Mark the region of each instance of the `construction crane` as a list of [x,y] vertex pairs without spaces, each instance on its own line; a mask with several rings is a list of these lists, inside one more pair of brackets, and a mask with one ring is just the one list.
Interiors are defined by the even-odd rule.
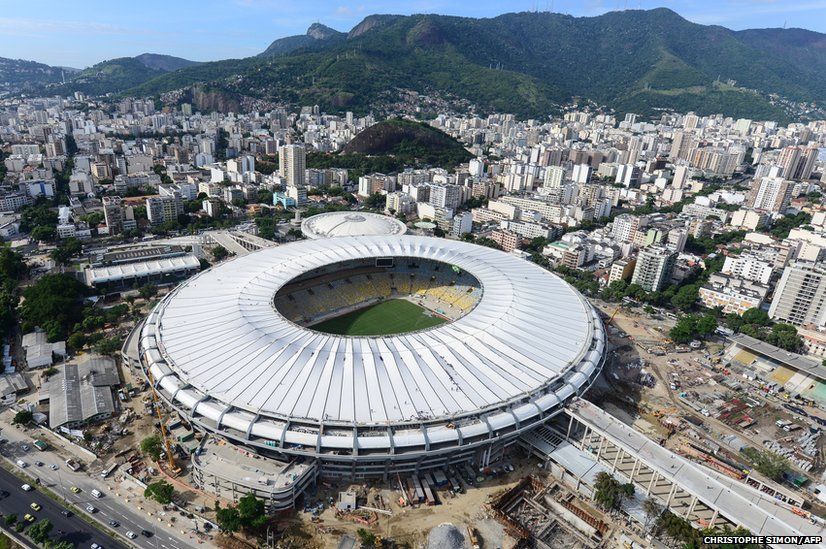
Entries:
[[171,473],[175,475],[179,474],[181,470],[176,464],[170,443],[167,434],[162,413],[162,410],[155,386],[155,382],[149,367],[146,371],[152,395],[154,409],[158,418],[164,447],[169,467]]
[[611,323],[616,315],[620,310],[620,306],[617,306],[616,308],[611,315],[607,322],[609,324]]

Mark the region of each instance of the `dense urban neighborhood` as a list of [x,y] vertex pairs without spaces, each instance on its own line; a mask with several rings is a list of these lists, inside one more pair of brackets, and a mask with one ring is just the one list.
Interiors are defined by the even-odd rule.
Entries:
[[[826,185],[826,121],[788,110],[776,121],[658,107],[636,113],[581,98],[558,104],[548,116],[531,118],[523,109],[484,108],[399,89],[378,109],[345,109],[275,100],[211,104],[184,92],[109,93],[56,81],[56,73],[17,63],[17,79],[35,72],[51,87],[25,89],[7,74],[0,98],[0,466],[0,547],[339,547],[759,547],[752,537],[731,544],[703,541],[705,535],[823,537],[826,521]],[[345,40],[343,34],[318,24],[295,44]],[[197,70],[182,63],[156,72]]]

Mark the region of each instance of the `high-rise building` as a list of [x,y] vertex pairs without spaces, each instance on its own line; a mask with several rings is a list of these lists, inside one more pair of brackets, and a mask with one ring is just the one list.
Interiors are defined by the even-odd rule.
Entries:
[[172,195],[166,196],[151,197],[146,199],[146,204],[147,218],[153,226],[168,222],[176,221],[179,215],[184,213],[183,203],[179,192],[174,191]]
[[676,252],[680,253],[684,250],[687,240],[688,232],[685,228],[677,227],[669,230],[667,237],[668,246],[673,248]]
[[776,213],[783,213],[788,207],[792,197],[792,193],[794,186],[791,182],[780,177],[763,177],[753,183],[748,195],[747,202],[748,206],[753,209],[761,209]]
[[773,319],[797,325],[812,324],[819,328],[826,327],[826,268],[818,263],[797,261],[786,267],[779,282],[776,287],[769,311],[769,316]]
[[306,153],[304,146],[300,144],[288,144],[279,148],[279,171],[282,177],[284,177],[288,186],[301,187],[305,187]]
[[123,231],[123,214],[122,201],[119,196],[104,196],[103,201],[104,217],[106,225],[111,235],[118,234]]
[[628,258],[626,259],[618,259],[612,264],[609,273],[608,284],[621,280],[627,280],[632,277],[636,264],[636,259],[632,258]]
[[592,167],[587,164],[578,164],[573,166],[573,170],[572,177],[573,181],[579,184],[585,184],[589,182],[591,177],[592,171]]
[[646,225],[647,218],[635,216],[630,214],[621,214],[614,219],[612,229],[612,235],[614,239],[620,242],[632,242],[637,231]]
[[638,255],[637,262],[632,278],[632,284],[637,284],[647,291],[659,291],[663,289],[668,282],[671,276],[677,255],[677,252],[670,249],[658,246],[652,246],[641,250]]
[[780,175],[785,179],[806,180],[810,178],[816,162],[819,150],[816,146],[812,146],[805,148],[798,146],[786,146],[780,153],[778,157],[777,164],[780,169]]
[[429,203],[436,207],[454,209],[461,204],[461,188],[456,185],[447,184],[443,185],[431,185],[430,190],[430,198]]
[[559,166],[547,166],[544,177],[543,187],[550,188],[560,188],[564,179],[565,169]]

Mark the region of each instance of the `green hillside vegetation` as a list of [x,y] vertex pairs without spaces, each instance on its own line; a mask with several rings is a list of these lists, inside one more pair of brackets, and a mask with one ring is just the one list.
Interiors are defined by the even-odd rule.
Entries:
[[[798,29],[766,29],[735,32],[725,28],[691,23],[669,9],[627,10],[580,18],[554,13],[512,13],[485,19],[432,15],[394,16],[369,16],[346,35],[318,24],[314,33],[275,41],[266,54],[246,59],[204,63],[161,74],[130,58],[109,61],[82,72],[66,89],[81,87],[85,92],[123,92],[133,95],[153,95],[203,82],[212,89],[295,104],[318,104],[327,111],[352,110],[361,114],[375,109],[376,104],[393,96],[398,88],[471,101],[483,112],[511,112],[521,117],[542,117],[557,112],[560,105],[578,96],[617,108],[649,115],[660,109],[693,110],[701,114],[723,112],[731,116],[784,120],[782,112],[767,99],[769,92],[800,101],[821,101],[826,94],[826,35]],[[734,80],[735,86],[718,84]]]
[[348,169],[348,177],[354,181],[367,172],[392,173],[402,171],[406,168],[416,168],[430,166],[451,169],[462,163],[469,161],[473,157],[462,144],[442,131],[423,123],[399,119],[390,119],[373,125],[360,133],[338,154],[310,153],[307,157],[307,166],[311,168],[326,168],[335,167]]
[[74,91],[79,91],[92,95],[100,95],[108,93],[118,93],[134,87],[165,73],[165,71],[148,67],[136,58],[125,57],[102,62],[81,71],[74,76],[71,81],[51,89],[51,93],[67,94]]

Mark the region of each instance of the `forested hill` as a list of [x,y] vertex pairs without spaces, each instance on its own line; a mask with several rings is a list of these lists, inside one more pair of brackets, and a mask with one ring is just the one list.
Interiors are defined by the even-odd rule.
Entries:
[[512,112],[522,116],[543,116],[576,96],[627,111],[651,114],[659,109],[694,110],[701,113],[723,112],[732,116],[781,119],[782,113],[770,93],[798,101],[822,101],[826,94],[826,35],[798,29],[765,29],[734,32],[723,27],[693,24],[669,9],[615,11],[595,17],[576,17],[551,13],[514,13],[483,19],[433,15],[394,16],[370,15],[346,35],[318,24],[306,34],[274,42],[267,53],[252,58],[205,63],[158,75],[146,74],[146,79],[129,89],[108,90],[140,95],[153,95],[201,83],[229,92],[297,104],[318,104],[328,111],[346,109],[364,113],[399,88],[471,102],[484,111]]

